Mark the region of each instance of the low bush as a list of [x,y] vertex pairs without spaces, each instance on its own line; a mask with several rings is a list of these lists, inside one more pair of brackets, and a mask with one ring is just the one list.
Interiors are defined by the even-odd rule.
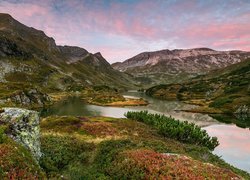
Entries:
[[230,98],[226,97],[221,97],[223,98],[219,98],[214,101],[213,102],[209,104],[209,107],[219,108],[228,103],[232,103],[234,101]]
[[159,133],[166,137],[175,139],[182,142],[187,143],[204,146],[212,150],[217,146],[219,145],[219,143],[216,137],[210,137],[205,130],[203,130],[198,126],[193,123],[189,123],[186,121],[182,122],[173,118],[164,116],[164,115],[155,114],[151,114],[146,111],[142,111],[138,112],[127,112],[125,115],[127,118],[135,120],[146,123],[146,124],[151,125],[157,129]]
[[53,136],[49,135],[51,136],[45,136],[42,138],[41,145],[41,149],[44,155],[43,156],[40,163],[41,167],[49,174],[57,173],[64,169],[70,164],[79,162],[83,163],[87,163],[88,161],[88,152],[92,151],[94,145],[85,142],[75,138],[71,137],[63,136],[65,137],[57,136]]
[[29,151],[24,147],[20,145],[15,142],[10,138],[6,137],[6,138],[3,143],[0,144],[0,179],[12,179],[10,180],[19,179],[45,179],[45,175],[36,162]]
[[5,133],[7,127],[3,125],[0,125],[0,144],[4,143],[4,141],[5,141],[7,137]]

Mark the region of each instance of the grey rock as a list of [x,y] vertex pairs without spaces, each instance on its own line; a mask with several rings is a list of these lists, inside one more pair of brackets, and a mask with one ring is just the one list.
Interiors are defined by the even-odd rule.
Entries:
[[51,101],[50,97],[46,94],[44,94],[40,92],[36,89],[31,89],[28,91],[22,91],[16,94],[11,97],[11,101],[17,104],[20,104],[28,106],[34,104],[38,104],[42,106],[45,105],[46,102],[51,102]]
[[9,124],[9,129],[8,136],[10,137],[15,141],[21,144],[31,151],[34,157],[37,161],[39,160],[41,156],[40,133],[39,120],[40,120],[38,112],[24,109],[16,108],[2,108],[4,112],[0,113],[0,121],[4,122]]
[[240,105],[236,110],[234,113],[237,114],[246,114],[250,115],[250,108],[246,105]]

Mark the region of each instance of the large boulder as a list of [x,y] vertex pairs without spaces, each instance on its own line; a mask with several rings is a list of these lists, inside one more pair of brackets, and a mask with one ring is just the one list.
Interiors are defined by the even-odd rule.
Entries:
[[9,137],[10,137],[17,142],[22,144],[24,146],[30,150],[36,160],[37,160],[41,157],[40,142],[40,133],[39,120],[40,120],[38,112],[24,109],[16,108],[2,108],[0,112],[0,123],[5,123],[9,125],[8,131],[7,133]]

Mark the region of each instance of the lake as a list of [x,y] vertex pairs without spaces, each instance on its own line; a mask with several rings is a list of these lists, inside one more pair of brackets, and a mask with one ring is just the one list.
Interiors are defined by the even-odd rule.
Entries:
[[120,108],[122,107],[106,107],[86,104],[77,97],[72,97],[64,101],[59,102],[47,109],[42,111],[42,116],[55,115],[61,115],[84,116],[106,116],[119,118],[123,118],[125,113],[128,111],[136,111],[147,110],[152,113],[159,113],[171,116],[177,119],[192,122],[200,126],[207,131],[209,135],[217,137],[220,143],[220,145],[212,152],[222,157],[225,161],[237,167],[246,171],[250,172],[250,128],[242,128],[237,126],[233,124],[227,124],[220,122],[206,114],[192,113],[180,111],[180,110],[187,109],[194,107],[193,105],[189,105],[178,101],[166,101],[160,100],[146,96],[144,93],[134,92],[133,91],[124,93],[124,96],[127,97],[143,98],[147,100],[150,104],[148,106],[128,107]]

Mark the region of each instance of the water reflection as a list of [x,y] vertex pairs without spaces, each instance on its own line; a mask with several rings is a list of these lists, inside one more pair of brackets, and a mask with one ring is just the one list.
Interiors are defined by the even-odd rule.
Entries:
[[187,104],[177,101],[166,101],[153,98],[147,96],[143,93],[133,92],[127,92],[123,94],[126,96],[135,97],[141,97],[145,99],[149,102],[149,105],[145,107],[135,107],[132,109],[153,111],[157,113],[161,113],[175,118],[181,120],[185,120],[191,122],[193,122],[202,127],[214,124],[219,124],[219,122],[208,115],[204,114],[194,113],[184,112],[179,110],[181,110],[194,108],[196,106]]
[[232,123],[239,127],[244,128],[250,127],[250,117],[246,115],[240,115],[242,116],[237,115],[236,117],[222,114],[211,114],[213,115],[209,115],[213,118],[221,122],[228,124],[232,124]]
[[212,136],[217,136],[220,143],[220,144],[214,151],[214,153],[220,156],[229,163],[233,165],[249,172],[250,172],[250,130],[248,129],[244,129],[236,127],[238,126],[232,125],[214,125],[203,128]]
[[89,106],[80,99],[77,97],[70,97],[69,99],[57,103],[47,109],[42,110],[41,112],[41,116],[45,117],[51,115],[61,115],[82,116],[100,116],[102,112],[89,108]]

